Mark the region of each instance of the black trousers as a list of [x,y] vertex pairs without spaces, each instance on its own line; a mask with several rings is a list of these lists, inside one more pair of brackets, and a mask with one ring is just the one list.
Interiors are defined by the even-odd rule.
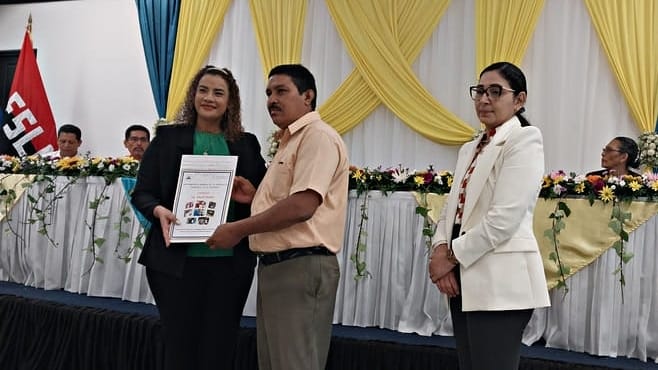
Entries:
[[148,268],[146,273],[150,288],[155,298],[164,332],[165,370],[202,370],[233,369],[235,350],[240,321],[253,277],[253,271],[238,273],[235,269],[232,257],[186,257],[184,277],[180,278]]
[[[462,312],[462,297],[459,295],[449,300],[449,304],[456,343],[460,370],[517,370],[519,365],[522,334],[531,317],[533,309],[497,311],[478,311]],[[456,276],[461,288],[459,265],[455,269]],[[453,229],[453,239],[459,235],[459,226]]]

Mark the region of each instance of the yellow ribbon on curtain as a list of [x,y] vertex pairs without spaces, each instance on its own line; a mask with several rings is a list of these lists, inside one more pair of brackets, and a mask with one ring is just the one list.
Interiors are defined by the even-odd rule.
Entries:
[[203,61],[207,59],[211,46],[217,35],[231,1],[232,0],[181,0],[174,57],[168,97],[166,117],[167,121],[173,121],[185,98],[189,82],[202,66]]
[[586,4],[592,20],[615,77],[628,105],[637,126],[642,132],[650,132],[654,131],[658,114],[658,26],[656,21],[658,17],[658,3],[654,0],[612,0],[608,1],[586,0]]
[[[559,251],[562,264],[570,268],[570,273],[567,278],[571,276],[594,261],[612,246],[620,237],[608,227],[612,212],[612,204],[595,201],[591,207],[588,199],[561,199],[567,204],[571,211],[570,216],[565,219],[566,227],[559,233]],[[548,289],[554,288],[560,279],[557,263],[549,259],[550,253],[554,251],[554,247],[550,240],[543,235],[545,231],[551,229],[553,219],[548,217],[554,210],[558,200],[538,199],[534,213],[533,230],[538,242],[543,261]],[[624,224],[624,229],[629,233],[635,230],[649,219],[658,213],[658,203],[635,201],[630,203],[622,203],[621,207],[627,212],[631,212],[633,217]],[[437,222],[441,210],[448,195],[427,194],[426,203],[423,202],[422,194],[414,193],[418,205],[430,208],[430,217],[433,222]]]
[[[412,129],[431,140],[443,144],[456,145],[471,139],[474,130],[445,108],[425,89],[415,75],[410,64],[409,58],[414,57],[414,46],[422,45],[422,41],[427,39],[429,30],[433,30],[448,3],[431,0],[420,1],[370,0],[351,1],[347,0],[327,0],[327,6],[339,32],[354,62],[359,75],[372,93]],[[343,116],[335,107],[331,110],[336,100],[343,102],[341,110],[358,104],[359,109],[370,109],[369,113],[376,105],[371,95],[363,95],[368,99],[365,105],[361,95],[348,95],[355,104],[347,104],[344,97],[337,95],[322,107],[321,113],[327,122],[336,122],[340,133],[354,126],[364,117],[352,109]],[[347,80],[338,93],[345,94],[361,85],[360,93],[367,91],[359,81]],[[405,52],[402,47],[406,41],[402,36],[413,37]],[[420,32],[416,37],[411,36],[412,32]]]
[[32,183],[34,176],[32,175],[26,175],[13,174],[0,177],[0,191],[5,190],[14,192],[15,196],[12,202],[6,202],[5,195],[0,198],[0,222],[3,221],[7,214],[12,210],[14,206],[20,199],[25,189]]
[[531,36],[535,29],[544,4],[544,0],[477,0],[475,9],[476,41],[476,76],[479,76],[480,71],[493,62],[506,61],[520,66]]
[[437,223],[442,209],[445,203],[447,195],[442,195],[434,193],[425,193],[413,192],[416,201],[419,206],[424,207],[428,210],[428,216],[433,223]]
[[280,0],[276,1],[266,0],[250,0],[249,4],[251,10],[262,66],[266,77],[272,67],[282,64],[300,63],[304,29],[304,22],[306,14],[307,0]]

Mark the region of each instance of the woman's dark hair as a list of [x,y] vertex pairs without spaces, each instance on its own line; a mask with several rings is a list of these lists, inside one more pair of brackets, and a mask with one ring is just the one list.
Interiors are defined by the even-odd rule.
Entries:
[[612,139],[619,142],[619,151],[628,155],[626,163],[626,167],[638,168],[639,164],[639,149],[637,143],[632,139],[628,137],[619,136]]
[[197,118],[197,112],[194,104],[197,88],[202,77],[206,75],[213,75],[218,76],[225,80],[228,86],[228,102],[226,111],[220,122],[220,127],[227,141],[234,141],[243,133],[244,129],[241,123],[241,102],[239,88],[230,70],[226,68],[218,68],[211,65],[207,65],[199,70],[196,75],[192,79],[188,88],[185,100],[177,115],[175,122],[182,125],[195,125]]
[[[517,96],[520,92],[525,92],[527,96],[527,88],[526,79],[520,68],[513,64],[508,62],[497,62],[487,66],[480,74],[480,78],[485,72],[496,71],[510,84],[510,88],[514,90],[514,95]],[[530,126],[529,122],[522,114],[526,110],[522,106],[515,114],[521,123],[521,126]]]
[[301,94],[308,90],[312,90],[314,95],[311,104],[311,110],[316,110],[317,90],[315,80],[313,75],[307,68],[300,64],[285,64],[276,66],[269,71],[268,78],[274,75],[285,75],[289,76],[297,88],[300,95]]

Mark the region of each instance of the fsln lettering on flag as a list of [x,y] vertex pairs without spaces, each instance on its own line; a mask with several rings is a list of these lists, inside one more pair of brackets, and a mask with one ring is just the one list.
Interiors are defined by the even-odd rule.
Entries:
[[57,149],[57,138],[54,120],[36,60],[30,35],[30,23],[25,34],[9,95],[7,104],[2,116],[2,123],[0,133],[0,154],[7,154],[17,156],[23,156],[36,153],[43,154],[53,151]]

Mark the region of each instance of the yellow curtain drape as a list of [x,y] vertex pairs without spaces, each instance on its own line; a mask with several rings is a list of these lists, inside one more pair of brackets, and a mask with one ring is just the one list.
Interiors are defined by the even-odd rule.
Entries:
[[[336,130],[341,134],[349,131],[365,119],[380,104],[380,100],[360,75],[359,70],[354,70],[339,87],[319,109],[322,116],[326,121],[331,123]],[[399,34],[398,38],[401,50],[409,64],[414,61],[433,32],[451,0],[442,0],[440,1],[431,1],[420,6],[405,6],[411,4],[401,4],[406,15],[398,17],[399,27],[394,27]]]
[[252,14],[257,42],[260,53],[261,63],[266,77],[272,67],[282,64],[300,63],[307,4],[307,0],[280,0],[276,1],[266,0],[250,0],[249,4]]
[[544,0],[477,0],[475,9],[476,39],[476,77],[480,71],[492,63],[500,61],[510,62],[520,66],[531,37],[544,4]]
[[15,198],[10,203],[9,200],[4,198],[7,195],[0,196],[0,222],[4,220],[8,213],[10,213],[16,203],[19,201],[25,190],[33,181],[34,175],[10,174],[8,175],[3,175],[0,179],[0,191],[4,190],[7,191],[14,191]]
[[[608,226],[612,212],[612,204],[597,201],[591,206],[588,199],[565,199],[572,213],[565,221],[566,227],[559,233],[559,250],[561,263],[571,269],[567,277],[573,276],[577,272],[595,260],[612,246],[620,238]],[[544,232],[551,229],[553,220],[548,216],[555,210],[555,206],[558,200],[550,200],[538,199],[534,214],[533,230],[538,242],[543,259],[546,278],[549,290],[557,285],[560,278],[557,264],[550,259],[550,253],[554,251],[554,247],[548,238],[544,236]],[[624,211],[632,213],[632,218],[624,223],[624,229],[629,233],[634,231],[649,219],[658,213],[658,202],[634,202],[620,204]]]
[[424,88],[413,72],[410,63],[416,56],[435,27],[449,2],[430,0],[419,1],[405,0],[362,0],[358,1],[342,0],[327,0],[327,6],[337,28],[355,64],[358,76],[352,74],[335,94],[321,107],[320,112],[325,120],[333,124],[342,133],[358,124],[365,116],[360,110],[366,110],[367,116],[379,103],[373,98],[372,93],[413,130],[435,142],[451,145],[460,144],[471,139],[474,130],[445,108]]
[[166,114],[167,121],[173,120],[184,101],[189,82],[201,67],[203,62],[207,57],[211,47],[217,35],[231,1],[232,0],[181,0],[176,43]]
[[658,112],[658,25],[656,21],[658,17],[658,3],[654,0],[610,0],[606,1],[592,0],[585,0],[591,18],[618,84],[625,98],[638,128],[643,132],[654,131]]

